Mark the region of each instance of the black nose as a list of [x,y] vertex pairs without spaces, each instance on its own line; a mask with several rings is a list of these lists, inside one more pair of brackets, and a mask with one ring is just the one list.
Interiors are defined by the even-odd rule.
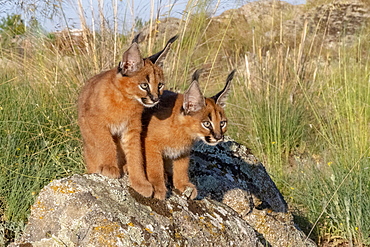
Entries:
[[150,98],[154,103],[159,101],[159,97],[158,97],[151,95]]
[[223,135],[221,134],[215,134],[214,137],[217,141],[223,139]]

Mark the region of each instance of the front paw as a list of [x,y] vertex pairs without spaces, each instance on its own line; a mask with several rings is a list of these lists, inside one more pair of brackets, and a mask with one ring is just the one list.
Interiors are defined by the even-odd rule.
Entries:
[[191,183],[187,183],[182,185],[177,187],[177,188],[186,198],[191,199],[192,199],[196,198],[198,193],[197,192],[196,186]]
[[112,178],[116,179],[121,177],[121,175],[120,171],[117,167],[109,165],[102,165],[100,166],[99,167],[99,173],[110,178]]
[[166,197],[167,192],[167,188],[164,186],[154,186],[154,198],[161,200],[164,200]]
[[141,182],[135,181],[131,181],[130,183],[132,188],[137,192],[143,196],[145,197],[149,197],[152,196],[153,192],[153,187],[151,183],[148,182],[150,181],[139,181]]

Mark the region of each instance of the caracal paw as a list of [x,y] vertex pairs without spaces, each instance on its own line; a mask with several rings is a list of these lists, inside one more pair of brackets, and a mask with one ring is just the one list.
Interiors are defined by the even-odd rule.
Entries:
[[117,167],[109,165],[101,165],[99,168],[99,173],[110,178],[116,179],[121,177],[121,175],[120,171]]
[[190,183],[186,183],[179,186],[177,188],[182,194],[183,195],[187,198],[192,199],[196,198],[198,194],[197,191],[196,186],[193,184],[189,182]]
[[148,181],[135,182],[131,181],[131,186],[134,190],[140,194],[145,197],[151,197],[153,193],[153,188],[152,184]]
[[154,187],[154,198],[161,200],[164,200],[166,198],[167,190],[165,186],[157,186],[159,187]]

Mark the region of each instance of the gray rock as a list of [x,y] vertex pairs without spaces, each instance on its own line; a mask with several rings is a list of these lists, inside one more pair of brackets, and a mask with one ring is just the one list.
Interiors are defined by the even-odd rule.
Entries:
[[354,44],[357,38],[358,33],[365,27],[369,25],[370,21],[370,10],[369,5],[357,0],[354,0],[349,2],[343,1],[336,1],[335,3],[325,4],[313,8],[291,20],[287,20],[283,25],[283,31],[285,35],[294,36],[298,33],[301,34],[305,27],[305,22],[307,26],[307,38],[311,43],[315,38],[317,39],[322,40],[323,45],[330,48],[336,48],[338,44],[350,46]]
[[198,187],[199,199],[206,198],[211,198],[227,205],[234,210],[251,226],[259,233],[263,235],[265,239],[272,246],[317,246],[314,242],[306,238],[303,232],[299,230],[293,221],[292,214],[288,211],[288,206],[283,197],[261,163],[257,159],[248,148],[230,139],[226,139],[225,142],[221,143],[216,147],[209,146],[199,142],[193,149],[190,171],[190,175],[193,183]]
[[[288,210],[287,204],[279,191],[261,163],[251,154],[249,149],[244,146],[237,143],[228,138],[225,142],[219,144],[216,148],[202,143],[197,143],[192,152],[192,157],[190,171],[190,176],[193,182],[199,189],[199,198],[209,197],[218,201],[223,201],[224,194],[235,189],[240,189],[247,192],[255,197],[254,202],[258,198],[259,205],[255,206],[262,206],[270,208],[274,211],[286,213]],[[254,207],[251,203],[251,209]]]
[[156,21],[152,23],[152,25],[149,23],[142,28],[138,34],[138,41],[139,43],[143,42],[148,39],[151,38],[153,39],[153,43],[158,40],[161,41],[166,41],[171,37],[172,37],[180,32],[182,20],[177,18],[172,17],[168,17]]
[[198,187],[199,197],[195,200],[189,200],[186,196],[187,190],[182,196],[173,191],[165,201],[142,197],[128,186],[126,177],[119,179],[110,179],[97,174],[78,175],[53,181],[41,191],[32,209],[28,224],[23,235],[9,246],[289,246],[316,246],[311,240],[305,241],[305,236],[294,224],[285,201],[261,163],[244,147],[231,140],[229,140],[215,147],[197,144],[193,150],[190,172],[193,181]]
[[[344,1],[335,1],[335,3],[324,4],[313,7],[310,5],[294,5],[284,1],[268,0],[262,0],[249,2],[239,8],[226,10],[218,16],[210,18],[211,22],[207,27],[210,31],[211,35],[217,32],[215,30],[228,28],[232,19],[233,32],[245,33],[245,37],[252,37],[252,27],[257,26],[262,30],[266,30],[265,38],[279,40],[281,34],[283,34],[285,43],[301,40],[302,33],[306,30],[306,38],[308,43],[315,41],[320,42],[326,47],[331,48],[336,48],[338,44],[351,45],[356,41],[357,35],[363,28],[369,25],[370,21],[370,12],[369,5],[360,0]],[[159,22],[152,23],[152,26],[146,25],[141,31],[140,41],[143,41],[150,36],[163,42],[167,39],[181,30],[184,21],[173,17],[161,19]],[[228,38],[233,39],[231,31]],[[284,19],[283,23],[279,22]],[[276,24],[280,25],[278,28]],[[273,24],[276,26],[274,29]]]
[[246,23],[255,24],[262,26],[271,27],[271,24],[283,17],[284,19],[290,17],[292,12],[296,15],[302,13],[302,5],[293,5],[284,1],[268,0],[260,0],[258,1],[252,1],[247,3],[241,7],[237,9],[233,9],[227,10],[218,16],[213,18],[214,21],[221,22],[228,22],[232,18],[239,18],[246,22]]

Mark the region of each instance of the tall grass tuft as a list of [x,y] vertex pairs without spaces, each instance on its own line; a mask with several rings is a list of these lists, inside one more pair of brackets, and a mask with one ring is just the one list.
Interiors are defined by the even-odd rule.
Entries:
[[31,52],[27,50],[24,55],[8,53],[3,50],[4,54],[2,61],[6,65],[0,73],[0,154],[0,188],[1,228],[7,231],[10,238],[21,231],[28,216],[30,208],[40,190],[52,180],[67,176],[84,171],[81,154],[78,128],[76,124],[76,109],[75,105],[77,85],[74,79],[74,74],[67,75],[65,70],[59,70],[57,65],[60,61],[49,56],[50,51],[46,50],[41,46]]
[[322,108],[317,104],[311,104],[311,109],[316,117],[316,127],[322,146],[322,166],[328,167],[321,167],[322,171],[316,174],[317,178],[328,190],[324,192],[322,201],[323,205],[320,217],[325,218],[323,231],[328,231],[332,235],[345,236],[351,243],[355,241],[361,244],[369,244],[368,239],[362,234],[369,231],[369,218],[364,216],[368,210],[370,181],[366,179],[370,174],[370,147],[369,143],[370,133],[370,102],[369,69],[370,59],[358,53],[364,49],[362,42],[366,37],[362,36],[355,47],[351,49],[343,47],[338,48],[338,60],[331,67],[326,74],[321,74],[316,78],[320,82],[321,103],[327,107]]

